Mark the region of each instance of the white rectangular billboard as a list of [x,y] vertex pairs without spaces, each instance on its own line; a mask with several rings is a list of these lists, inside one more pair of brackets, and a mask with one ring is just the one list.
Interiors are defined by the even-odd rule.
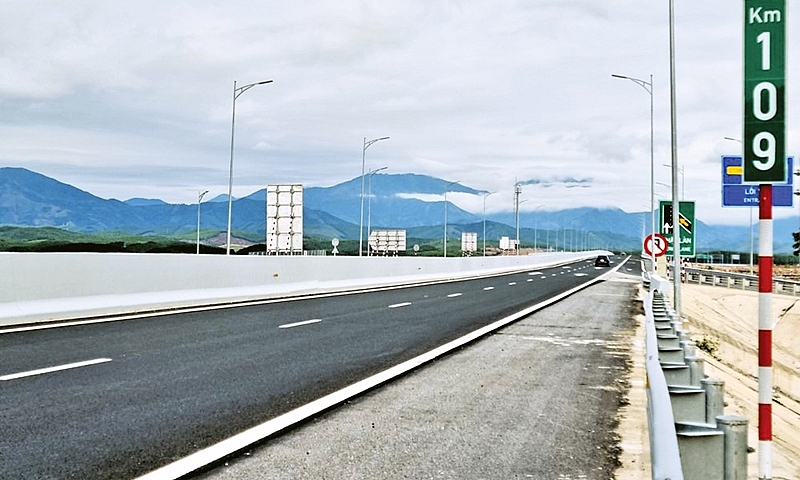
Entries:
[[467,253],[473,253],[477,251],[478,247],[478,234],[475,232],[462,232],[461,241],[461,248],[462,252]]
[[267,210],[266,215],[266,249],[268,254],[303,254],[303,186],[298,184],[291,185],[268,185],[266,195]]
[[393,253],[395,254],[400,251],[406,251],[406,230],[373,230],[370,234],[368,240],[368,244],[371,252],[382,254]]

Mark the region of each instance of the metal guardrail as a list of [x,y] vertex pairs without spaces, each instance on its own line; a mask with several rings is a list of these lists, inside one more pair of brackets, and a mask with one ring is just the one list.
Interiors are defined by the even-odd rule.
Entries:
[[653,292],[648,294],[648,303],[651,307],[646,309],[646,327],[647,331],[646,348],[646,366],[648,383],[648,420],[651,449],[651,460],[653,479],[658,480],[666,479],[675,480],[683,480],[683,474],[681,466],[674,420],[666,380],[659,364],[655,330],[652,309],[652,300]]
[[645,304],[646,330],[646,360],[648,405],[647,409],[651,450],[652,479],[657,480],[745,480],[747,476],[747,419],[736,415],[724,415],[724,382],[705,376],[703,370],[704,360],[696,355],[695,345],[683,329],[681,320],[665,301],[664,296],[670,289],[669,282],[657,276],[644,274],[644,283],[649,287]]
[[656,291],[663,291],[669,284],[662,279],[655,276],[648,278],[650,289],[645,303],[646,331],[646,356],[645,360],[647,375],[648,420],[651,456],[652,479],[657,480],[684,480],[681,466],[674,420],[666,380],[659,361],[657,340],[653,308],[653,299]]
[[[714,270],[688,268],[686,271],[686,281],[687,283],[753,291],[758,291],[758,277],[755,275],[743,274]],[[787,295],[800,296],[800,282],[788,279],[780,278],[773,278],[773,293]]]

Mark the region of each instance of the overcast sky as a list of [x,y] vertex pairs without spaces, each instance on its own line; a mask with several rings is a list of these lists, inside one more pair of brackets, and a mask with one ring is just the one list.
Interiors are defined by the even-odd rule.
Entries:
[[[612,206],[631,212],[649,209],[649,93],[632,82],[611,78],[612,73],[647,79],[654,74],[656,181],[669,184],[670,141],[668,0],[380,1],[130,1],[0,0],[0,166],[26,167],[106,198],[156,197],[174,203],[195,203],[198,190],[210,190],[210,197],[227,192],[233,81],[241,85],[271,79],[275,82],[247,90],[236,102],[234,196],[244,196],[271,183],[301,183],[307,186],[328,186],[360,176],[363,138],[390,137],[366,150],[366,168],[388,167],[387,173],[423,173],[495,193],[486,201],[488,211],[511,210],[514,181],[524,181],[522,212],[582,206]],[[675,0],[679,164],[685,169],[685,199],[697,201],[697,217],[709,223],[747,223],[747,209],[721,208],[720,155],[740,153],[741,145],[723,137],[741,138],[743,2],[728,0]],[[787,27],[787,151],[796,156],[800,149],[800,12],[789,7]],[[482,209],[482,198],[453,193],[448,199],[476,213]],[[656,184],[656,196],[668,197],[668,188]],[[797,215],[797,210],[783,208],[775,216]]]

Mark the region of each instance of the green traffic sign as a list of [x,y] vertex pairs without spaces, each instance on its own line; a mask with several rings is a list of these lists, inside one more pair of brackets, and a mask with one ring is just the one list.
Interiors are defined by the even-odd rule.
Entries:
[[[681,257],[695,257],[695,234],[696,230],[695,215],[695,201],[681,201],[679,204],[680,243],[681,241],[680,253]],[[673,255],[674,238],[673,214],[672,202],[663,200],[659,202],[659,232],[666,237],[668,244],[666,255],[670,256]]]
[[747,183],[779,183],[785,181],[786,175],[785,123],[786,113],[785,102],[786,0],[745,0],[744,31],[744,163],[743,181]]

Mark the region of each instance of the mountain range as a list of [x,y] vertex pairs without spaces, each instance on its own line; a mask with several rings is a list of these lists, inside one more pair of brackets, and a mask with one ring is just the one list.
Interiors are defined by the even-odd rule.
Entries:
[[[54,179],[23,168],[0,167],[0,226],[52,226],[75,232],[90,233],[114,231],[140,235],[184,236],[196,230],[197,205],[171,204],[158,199],[133,198],[128,200],[104,199]],[[430,176],[411,174],[374,174],[372,180],[369,204],[373,228],[404,228],[409,238],[437,240],[442,238],[444,200],[424,200],[442,196],[444,190],[479,195],[485,192]],[[630,213],[617,209],[601,209],[585,207],[558,211],[523,212],[520,217],[520,236],[523,242],[554,245],[577,244],[591,236],[597,243],[613,249],[635,250],[640,248],[645,226],[649,231],[650,215],[646,212]],[[303,199],[304,235],[323,238],[357,239],[360,211],[361,177],[329,187],[305,187]],[[266,191],[260,190],[233,202],[232,230],[239,236],[257,241],[265,236]],[[708,225],[696,219],[697,251],[728,250],[746,252],[750,247],[747,227]],[[222,195],[201,204],[201,226],[204,237],[214,236],[227,229],[227,196]],[[463,231],[483,232],[483,216],[466,211],[447,201],[448,237],[458,239]],[[496,243],[501,236],[516,237],[513,212],[489,214],[486,220],[487,241]],[[774,221],[775,252],[790,253],[794,220],[784,219]]]

